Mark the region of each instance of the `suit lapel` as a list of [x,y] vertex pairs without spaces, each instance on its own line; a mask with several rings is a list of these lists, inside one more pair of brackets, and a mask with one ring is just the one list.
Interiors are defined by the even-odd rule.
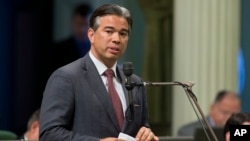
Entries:
[[[118,79],[120,80],[124,93],[126,100],[126,104],[128,109],[129,102],[128,97],[128,92],[125,86],[125,76],[119,68],[117,66],[116,70]],[[122,130],[123,132],[126,127],[128,123],[127,122],[126,113],[127,109],[126,108],[124,115],[125,115],[124,118],[123,126]]]
[[116,70],[118,79],[120,80],[125,96],[126,100],[126,104],[128,107],[129,102],[128,97],[128,92],[125,86],[125,76],[117,66]]
[[108,116],[109,116],[117,130],[119,130],[119,127],[118,122],[115,115],[112,104],[109,97],[108,93],[98,72],[93,62],[90,58],[89,55],[86,55],[83,59],[82,67],[87,74],[85,75],[86,80],[88,81],[91,88],[92,88],[93,94],[95,94],[99,100],[101,104],[102,106],[103,104],[103,109],[106,111]]

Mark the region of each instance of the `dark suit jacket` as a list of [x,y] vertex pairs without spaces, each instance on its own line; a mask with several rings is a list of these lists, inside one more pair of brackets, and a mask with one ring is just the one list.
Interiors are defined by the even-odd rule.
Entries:
[[23,136],[18,137],[18,140],[24,141],[25,140],[25,136],[24,138],[25,135],[21,135]]
[[[119,132],[120,132],[113,108],[106,89],[100,76],[94,64],[88,54],[86,56],[71,63],[55,71],[49,79],[45,90],[41,108],[40,125],[40,141],[84,141],[82,140],[91,141],[99,141],[99,138],[112,137],[118,137]],[[122,132],[130,135],[135,136],[140,127],[144,126],[148,127],[148,115],[145,91],[145,87],[135,87],[133,90],[133,98],[135,114],[133,121],[129,122],[125,119],[123,125]],[[124,81],[125,77],[120,68],[117,68],[117,74],[123,86],[127,103],[128,106],[128,98],[127,91],[124,86]],[[132,82],[141,82],[140,78],[132,74],[131,79]]]
[[[197,128],[201,128],[202,127],[199,121],[197,119],[197,121],[189,123],[181,127],[178,132],[178,136],[194,136],[195,132]],[[209,121],[209,116],[206,117],[207,121]],[[210,123],[209,123],[210,125],[212,124]]]

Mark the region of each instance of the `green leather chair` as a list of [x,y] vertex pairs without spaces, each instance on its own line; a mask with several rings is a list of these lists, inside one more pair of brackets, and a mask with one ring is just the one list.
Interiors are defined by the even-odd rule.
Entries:
[[16,140],[17,139],[17,135],[14,133],[10,131],[2,130],[0,130],[0,140]]

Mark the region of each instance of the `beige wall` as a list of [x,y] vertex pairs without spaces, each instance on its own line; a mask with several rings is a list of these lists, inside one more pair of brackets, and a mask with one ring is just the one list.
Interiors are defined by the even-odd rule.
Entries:
[[[197,97],[200,105],[205,114],[208,113],[210,104],[213,100],[217,92],[222,89],[228,89],[236,91],[237,89],[237,66],[236,61],[239,44],[239,0],[209,0],[205,1],[195,0],[175,0],[174,23],[174,60],[173,65],[174,80],[189,80],[195,82],[193,90]],[[174,136],[179,127],[184,124],[197,119],[197,118],[185,94],[181,88],[174,88],[173,107],[173,130]]]

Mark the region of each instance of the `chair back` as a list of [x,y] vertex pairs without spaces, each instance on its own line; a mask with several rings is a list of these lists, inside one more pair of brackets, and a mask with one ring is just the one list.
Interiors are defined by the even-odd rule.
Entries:
[[14,133],[10,131],[2,130],[0,130],[0,140],[16,140],[17,139],[17,135]]

